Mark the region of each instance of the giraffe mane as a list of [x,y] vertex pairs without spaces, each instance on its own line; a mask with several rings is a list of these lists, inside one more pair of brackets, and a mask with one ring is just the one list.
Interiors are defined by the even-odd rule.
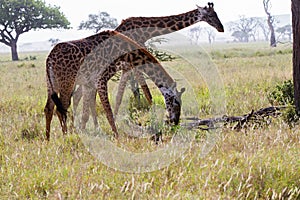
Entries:
[[[140,17],[142,16],[136,17],[130,17],[122,20],[121,23],[122,24],[123,24],[129,21],[136,20],[152,19],[154,18],[161,19],[173,17],[178,15],[182,15],[195,12],[196,11],[198,10],[196,9],[194,9],[194,10],[186,12],[180,14],[176,14],[168,16],[163,16],[147,17]],[[116,28],[117,30],[119,26],[122,26],[120,25]]]

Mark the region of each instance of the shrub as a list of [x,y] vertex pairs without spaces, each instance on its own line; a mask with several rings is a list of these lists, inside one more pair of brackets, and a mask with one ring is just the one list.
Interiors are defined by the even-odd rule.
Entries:
[[140,95],[139,99],[131,95],[128,107],[129,113],[130,114],[130,118],[135,121],[139,121],[139,119],[143,113],[148,112],[151,106],[151,104],[150,106],[146,99],[143,95]]
[[148,41],[146,47],[147,45],[147,50],[160,61],[171,61],[175,59],[175,57],[174,56],[162,51],[157,50],[156,47],[155,43],[159,43],[160,44],[164,42],[167,42],[168,40],[164,38],[158,38],[156,39],[152,39]]
[[168,53],[157,50],[150,47],[147,47],[147,50],[160,61],[171,61],[175,59],[176,58],[172,55],[168,54]]
[[267,95],[269,102],[273,105],[293,105],[294,103],[294,88],[292,80],[289,80],[285,81],[281,84],[277,84],[273,90]]
[[23,59],[23,60],[28,61],[29,60],[34,61],[32,60],[37,60],[37,56],[31,56],[31,54],[28,58],[28,56]]
[[283,112],[282,115],[283,119],[288,125],[292,127],[300,118],[299,114],[297,114],[294,104],[294,86],[292,80],[287,80],[280,84],[277,84],[273,90],[269,93],[268,94],[268,99],[271,104],[274,105],[286,106],[286,108]]
[[19,68],[21,68],[25,66],[25,63],[21,63],[16,66]]
[[298,117],[300,117],[297,113],[295,107],[292,105],[288,105],[286,109],[283,111],[282,116],[284,121],[291,127],[293,127],[294,126],[296,122],[298,122],[300,118]]

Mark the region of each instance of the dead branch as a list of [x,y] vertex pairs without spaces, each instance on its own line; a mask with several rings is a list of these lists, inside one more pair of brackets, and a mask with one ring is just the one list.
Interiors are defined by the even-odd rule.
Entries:
[[194,129],[194,128],[202,130],[208,130],[220,128],[228,126],[235,130],[239,130],[243,128],[249,124],[251,122],[257,123],[260,124],[264,122],[270,122],[269,118],[272,117],[276,117],[280,115],[281,114],[281,110],[287,108],[284,106],[272,106],[270,107],[262,108],[256,111],[253,110],[247,114],[240,116],[229,116],[225,115],[221,117],[211,118],[207,119],[191,118],[186,118],[187,122],[188,121],[190,120],[194,122],[184,123],[180,125],[183,126],[189,129]]

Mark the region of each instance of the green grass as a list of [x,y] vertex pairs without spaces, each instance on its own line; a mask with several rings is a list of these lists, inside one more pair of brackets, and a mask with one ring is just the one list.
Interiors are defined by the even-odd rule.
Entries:
[[[20,55],[21,59],[32,56],[36,56],[36,60],[23,60],[11,63],[9,54],[0,54],[0,199],[7,199],[117,199],[296,199],[300,199],[300,134],[299,123],[291,128],[280,117],[272,120],[271,124],[256,128],[251,128],[235,131],[228,129],[221,130],[216,144],[210,153],[204,157],[201,156],[201,143],[197,139],[182,157],[167,167],[153,172],[137,174],[125,173],[109,168],[96,159],[87,149],[79,136],[75,134],[62,135],[58,119],[54,116],[51,128],[51,142],[45,142],[45,122],[43,110],[46,100],[45,67],[45,60],[47,53],[38,53],[33,52]],[[210,47],[206,50],[217,67],[223,80],[226,97],[226,115],[241,115],[262,107],[270,106],[266,95],[276,84],[292,78],[291,47],[282,46],[272,49],[263,44],[256,45],[250,44],[224,44]],[[181,59],[177,59],[171,62],[163,63],[179,81],[179,87],[185,86],[189,90],[183,97],[183,101],[189,102],[191,98],[195,98],[198,117],[204,118],[210,115],[212,109],[209,90],[201,77],[195,76],[193,70],[188,68],[187,63]],[[122,134],[120,140],[121,146],[130,151],[150,151],[162,148],[165,144],[156,145],[151,141],[146,139],[128,138]],[[105,118],[102,114],[99,119],[103,128],[110,130]],[[153,98],[158,102],[162,102],[161,98],[156,90]],[[102,108],[97,108],[99,114],[103,113]],[[164,136],[166,143],[169,136]],[[205,136],[205,132],[198,133]],[[185,109],[188,115],[190,110]]]

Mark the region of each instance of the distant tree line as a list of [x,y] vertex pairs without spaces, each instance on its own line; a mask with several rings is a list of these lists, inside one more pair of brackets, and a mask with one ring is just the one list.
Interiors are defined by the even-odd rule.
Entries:
[[[247,18],[245,16],[241,16],[237,21],[230,23],[228,27],[232,37],[233,37],[233,41],[238,42],[245,42],[261,40],[270,41],[270,46],[275,47],[278,42],[292,41],[292,26],[289,24],[279,27],[277,27],[278,22],[274,16],[273,17],[270,11],[272,6],[270,0],[262,0],[262,4],[267,17],[265,19],[257,17],[253,17]],[[190,29],[188,34],[191,40],[191,42],[198,43],[201,37],[206,38],[210,44],[215,41],[216,31],[210,27],[203,28],[199,26],[197,26]]]
[[[231,33],[232,38],[233,36],[233,41],[238,42],[246,42],[262,40],[265,41],[270,41],[271,33],[268,24],[267,19],[257,18],[259,17],[254,17],[246,18],[245,16],[241,16],[236,22],[231,22],[228,29]],[[196,26],[189,29],[188,35],[192,43],[197,43],[201,40],[206,40],[210,44],[214,42],[216,35],[216,31],[211,27],[206,27]],[[276,43],[279,42],[292,41],[292,28],[291,24],[287,24],[283,26],[277,27],[278,22],[274,18],[273,24],[274,30],[275,44],[270,46],[276,46]],[[273,38],[271,42],[274,42]]]
[[[270,45],[274,47],[278,41],[291,41],[292,37],[292,27],[289,23],[281,27],[276,27],[276,23],[277,23],[274,19],[272,23],[274,28],[274,32],[272,35],[271,32],[272,32],[268,26],[268,24],[267,19],[258,18],[256,17],[246,18],[245,16],[241,16],[239,20],[236,22],[232,22],[230,25],[229,30],[232,31],[232,32],[231,36],[236,40],[234,41],[243,42],[256,41],[262,38],[263,40],[268,41],[270,40]],[[263,37],[260,37],[262,33]]]

